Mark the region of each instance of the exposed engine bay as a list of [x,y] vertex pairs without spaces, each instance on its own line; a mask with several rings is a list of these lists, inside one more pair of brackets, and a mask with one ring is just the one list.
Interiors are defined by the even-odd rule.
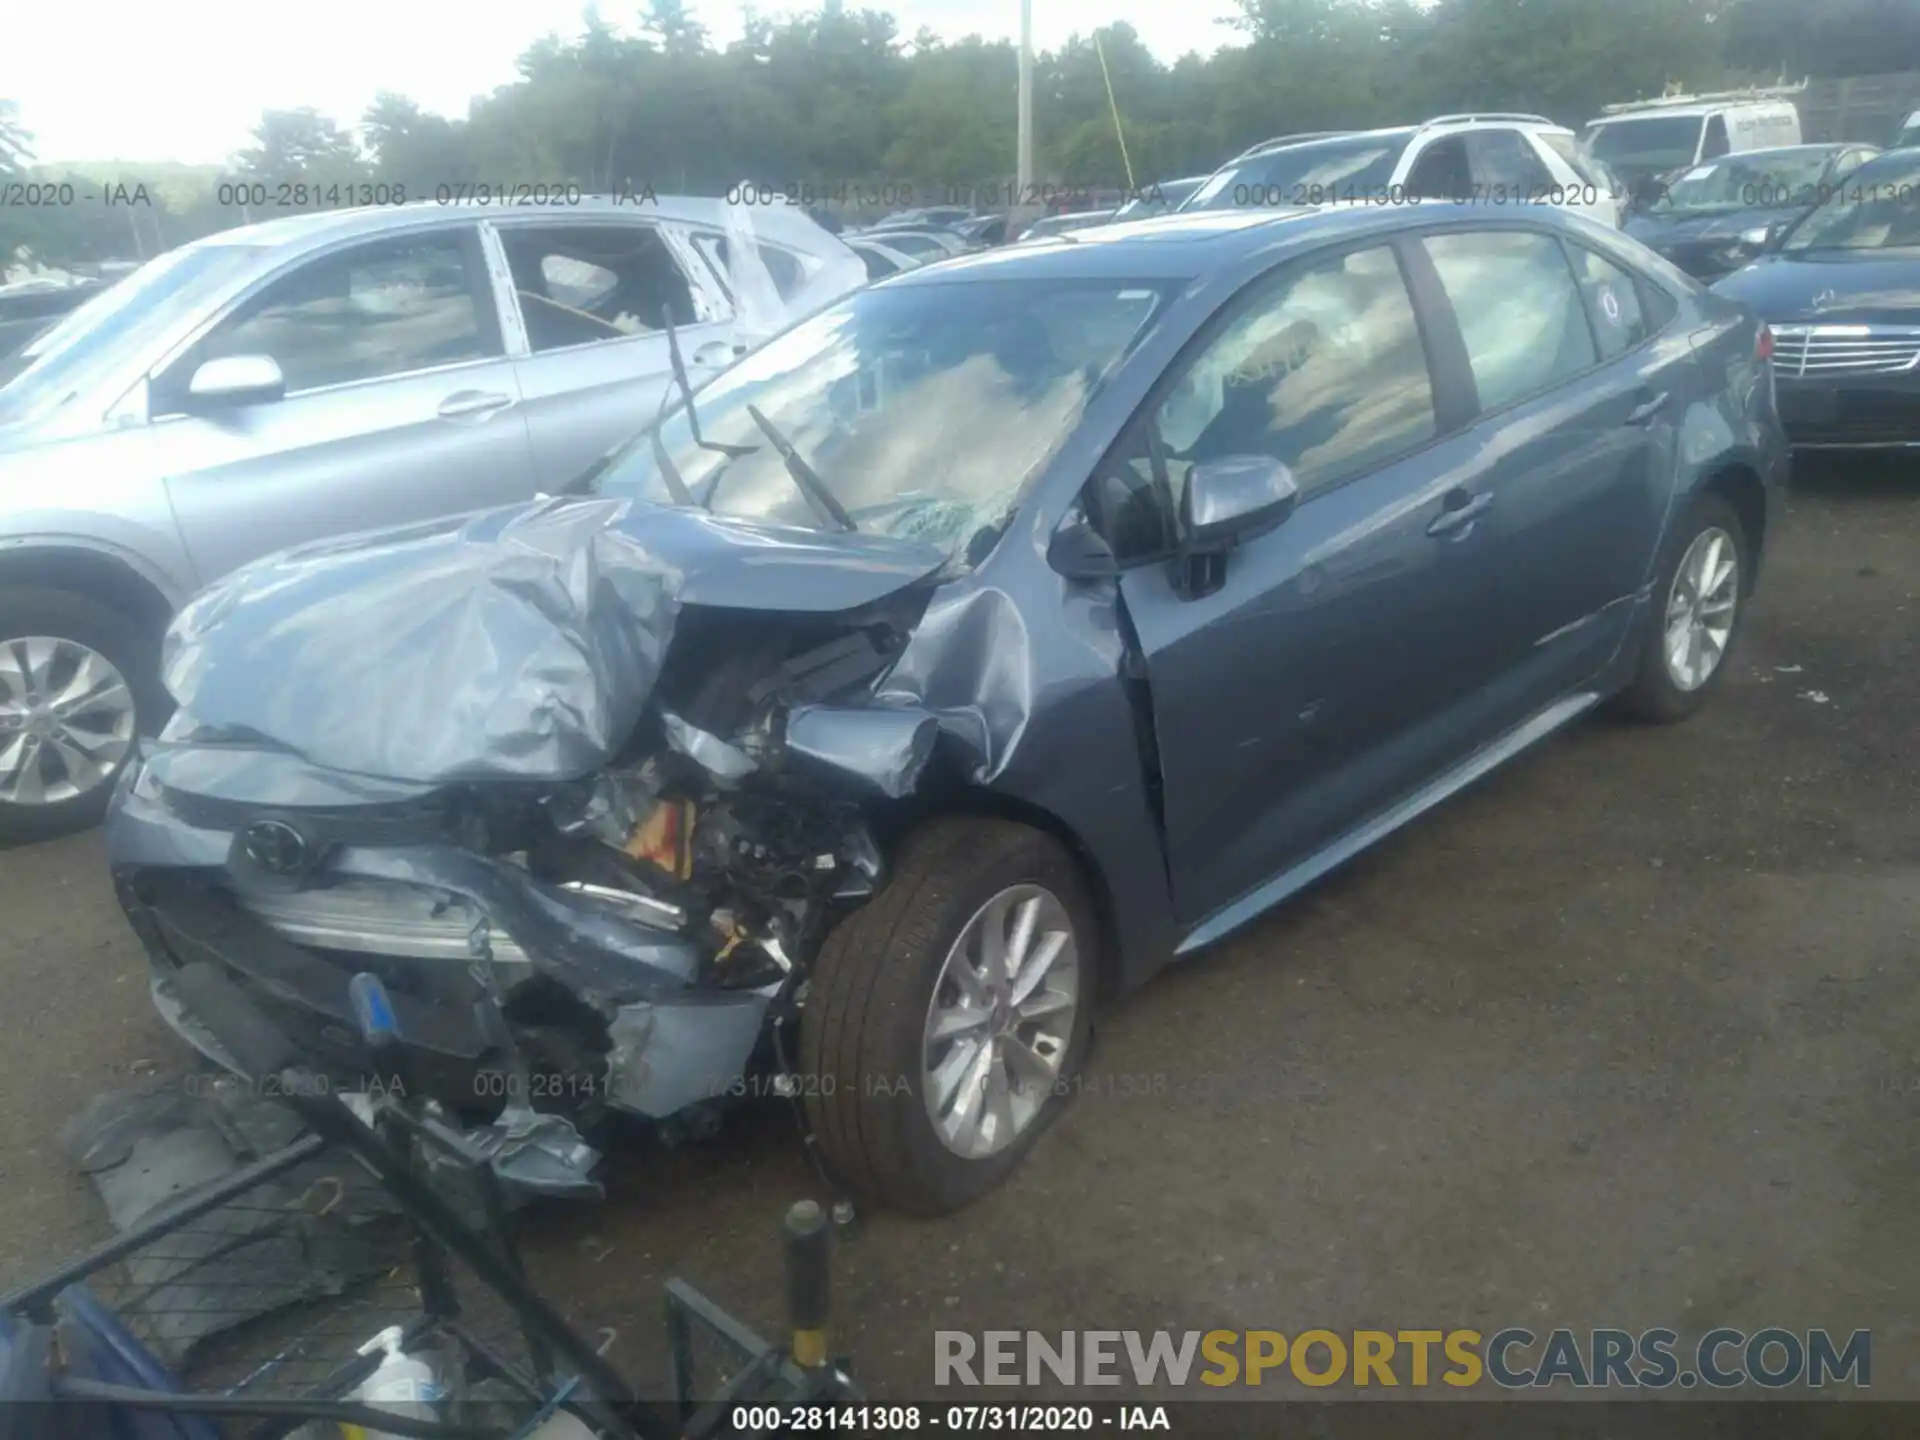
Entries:
[[[531,1190],[580,1191],[597,1156],[582,1136],[611,1111],[701,1130],[754,1064],[784,1068],[780,1027],[795,1018],[810,967],[832,922],[879,887],[891,805],[915,793],[934,758],[942,724],[927,708],[878,699],[875,688],[906,648],[934,587],[881,573],[861,603],[831,611],[680,604],[635,643],[632,574],[615,591],[618,648],[572,645],[565,659],[585,658],[596,695],[608,687],[604,671],[645,655],[637,716],[593,716],[547,673],[512,696],[508,740],[490,689],[463,712],[461,695],[432,697],[453,711],[433,738],[487,731],[489,764],[512,767],[537,743],[558,755],[594,725],[622,737],[582,776],[375,776],[318,762],[330,747],[390,743],[372,710],[424,704],[430,676],[382,685],[360,738],[338,723],[355,697],[331,693],[335,723],[311,721],[299,755],[254,716],[219,716],[224,666],[245,666],[246,626],[218,591],[206,604],[221,625],[195,637],[192,609],[174,631],[181,710],[118,798],[109,835],[122,902],[155,961],[155,998],[164,1017],[213,1060],[233,1067],[174,979],[197,964],[239,983],[345,1085],[389,1082],[353,1037],[347,987],[355,974],[372,973],[392,996],[410,1074],[505,1178]],[[482,595],[508,608],[475,628],[473,604],[463,596],[451,649],[527,629],[523,576]],[[569,591],[568,640],[609,588],[564,548],[545,547]],[[496,568],[483,543],[455,540],[454,557]],[[551,644],[555,596],[539,595],[540,645]],[[265,717],[294,734],[284,708]],[[285,606],[283,575],[269,597]],[[283,615],[260,622],[285,634]]]

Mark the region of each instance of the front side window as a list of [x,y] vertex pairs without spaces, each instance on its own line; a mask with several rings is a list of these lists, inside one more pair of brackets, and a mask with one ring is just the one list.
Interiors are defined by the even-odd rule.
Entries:
[[158,404],[177,402],[176,386],[183,387],[198,366],[213,358],[261,354],[275,360],[291,393],[418,371],[503,354],[487,288],[476,254],[457,232],[360,245],[305,263],[273,282],[210,333],[161,384]]
[[1596,363],[1596,353],[1582,298],[1557,239],[1529,231],[1482,231],[1429,236],[1423,241],[1459,322],[1482,410],[1492,411],[1548,387]]
[[1167,297],[1163,282],[996,280],[901,285],[860,291],[773,339],[695,393],[693,405],[702,437],[744,453],[723,454],[694,441],[684,406],[658,425],[658,451],[651,426],[608,460],[594,481],[596,491],[672,505],[692,502],[718,514],[812,528],[832,528],[831,506],[810,498],[780,444],[790,445],[859,530],[926,540],[958,559],[974,558],[1008,520],[1027,482],[1077,424],[1091,395],[1140,338]]
[[1566,247],[1598,342],[1601,359],[1611,359],[1641,344],[1652,333],[1634,279],[1628,272],[1586,247],[1571,244]]
[[500,234],[532,351],[539,353],[659,331],[668,322],[691,325],[696,319],[691,290],[685,275],[657,231],[650,225],[503,225]]
[[1491,190],[1494,198],[1542,198],[1552,185],[1552,176],[1526,137],[1514,129],[1488,129],[1471,132],[1468,137],[1474,180],[1481,195]]
[[1901,150],[1866,163],[1833,188],[1829,197],[1794,226],[1781,247],[1787,252],[1880,250],[1920,247],[1920,156]]
[[1259,282],[1226,324],[1187,364],[1163,399],[1133,430],[1096,478],[1088,494],[1094,519],[1122,559],[1135,559],[1164,550],[1192,466],[1232,456],[1265,455],[1288,465],[1304,497],[1326,489],[1426,440],[1437,432],[1431,383],[1410,297],[1391,249],[1380,247],[1356,252]]
[[1708,118],[1701,153],[1702,159],[1711,159],[1726,155],[1731,148],[1725,118],[1717,114]]

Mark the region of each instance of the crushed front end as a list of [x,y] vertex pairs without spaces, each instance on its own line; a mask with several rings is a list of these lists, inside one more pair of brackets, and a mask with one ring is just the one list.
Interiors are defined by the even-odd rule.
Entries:
[[[443,565],[383,571],[392,543],[257,566],[183,613],[170,640],[168,678],[183,708],[117,793],[107,833],[118,895],[152,962],[155,1002],[166,1020],[213,1061],[235,1069],[222,1039],[185,1006],[169,980],[183,965],[213,963],[347,1088],[393,1083],[361,1043],[347,987],[358,972],[377,974],[391,998],[412,1084],[426,1087],[452,1129],[522,1189],[562,1193],[592,1190],[590,1134],[613,1111],[680,1128],[705,1126],[753,1068],[777,1064],[815,952],[836,916],[882,881],[877,815],[916,788],[941,727],[926,710],[877,702],[874,687],[906,644],[931,592],[926,556],[903,550],[838,588],[818,555],[792,569],[792,593],[769,572],[768,535],[702,521],[656,521],[619,507],[580,519],[555,530],[549,509],[426,537]],[[393,616],[460,594],[402,637],[342,602],[404,572]],[[270,635],[288,683],[227,703]],[[335,657],[332,691],[309,707],[300,701],[318,652]],[[750,589],[729,572],[732,543],[760,547]],[[431,741],[379,733],[402,722],[435,727]],[[384,751],[408,761],[373,774],[363,761]],[[462,656],[474,656],[469,685],[446,683]],[[658,592],[632,586],[636,576],[666,577]]]

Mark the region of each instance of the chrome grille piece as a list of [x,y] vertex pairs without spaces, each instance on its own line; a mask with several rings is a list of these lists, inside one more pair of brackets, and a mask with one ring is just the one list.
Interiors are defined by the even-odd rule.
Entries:
[[1776,373],[1789,378],[1850,374],[1895,374],[1912,370],[1920,361],[1920,328],[1868,325],[1783,325],[1772,327]]
[[[240,906],[293,942],[311,947],[389,956],[461,962],[471,959],[469,937],[481,917],[463,900],[417,887],[383,881],[346,880],[326,887],[287,892],[235,896]],[[529,963],[521,947],[498,927],[491,928],[489,941],[494,960],[509,965]]]

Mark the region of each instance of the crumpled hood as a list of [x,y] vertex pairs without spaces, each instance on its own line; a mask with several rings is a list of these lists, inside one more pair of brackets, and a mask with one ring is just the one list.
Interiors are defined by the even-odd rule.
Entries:
[[1714,293],[1748,303],[1769,323],[1866,324],[1920,325],[1920,267],[1911,251],[1901,251],[1891,258],[1879,251],[1836,251],[1772,254],[1712,285]]
[[427,785],[464,781],[554,781],[579,777],[606,763],[631,733],[656,682],[682,605],[828,613],[864,606],[935,574],[946,557],[932,546],[874,535],[827,533],[720,518],[699,511],[598,498],[550,500],[300,547],[243,567],[198,596],[178,614],[164,644],[162,677],[180,707],[161,738],[167,744],[225,745],[283,751],[328,770]]

